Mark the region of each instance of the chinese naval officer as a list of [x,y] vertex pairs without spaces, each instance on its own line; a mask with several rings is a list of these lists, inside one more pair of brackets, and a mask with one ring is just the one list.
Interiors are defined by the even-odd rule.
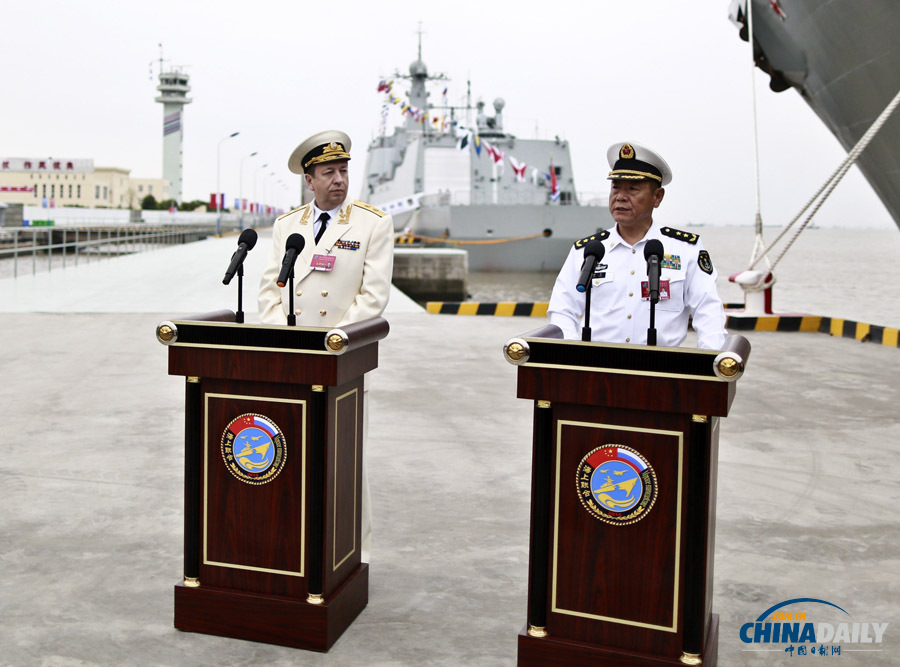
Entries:
[[287,239],[293,234],[300,234],[306,242],[295,263],[294,308],[297,326],[336,327],[382,315],[389,299],[393,265],[393,225],[391,216],[366,203],[354,200],[349,196],[348,167],[351,143],[348,135],[339,131],[324,131],[309,137],[294,150],[288,162],[290,171],[302,175],[315,200],[278,218],[273,227],[273,241],[261,281],[258,301],[260,321],[267,324],[286,324],[289,306],[289,282],[280,288],[276,283],[281,266]]
[[566,339],[581,340],[581,323],[585,310],[585,294],[577,290],[586,243],[599,239],[606,250],[591,279],[591,332],[593,341],[624,344],[647,344],[650,309],[647,270],[644,248],[651,239],[661,240],[664,250],[660,279],[660,298],[654,314],[658,345],[676,347],[686,338],[689,319],[698,335],[698,348],[720,349],[727,337],[724,308],[716,288],[717,275],[708,252],[704,249],[698,235],[658,224],[653,218],[654,210],[660,206],[672,173],[666,161],[654,151],[633,142],[621,142],[610,147],[607,154],[611,183],[609,209],[616,226],[575,242],[553,286],[548,312],[550,322],[560,327]]
[[[273,242],[261,281],[258,302],[260,321],[267,324],[286,324],[289,306],[289,282],[282,288],[276,284],[287,240],[292,234],[300,234],[306,242],[295,263],[294,308],[297,326],[335,327],[379,316],[383,313],[389,299],[393,265],[393,224],[391,216],[364,202],[356,201],[349,197],[348,165],[351,142],[345,133],[338,131],[324,131],[309,137],[294,150],[287,163],[291,172],[302,174],[315,200],[276,219],[273,231]],[[362,558],[368,562],[371,540],[371,507],[367,477],[366,458],[364,454],[362,478]],[[363,440],[367,440],[368,409],[364,407]],[[364,406],[367,401],[368,389],[364,393]],[[369,380],[368,374],[364,381],[367,388]]]

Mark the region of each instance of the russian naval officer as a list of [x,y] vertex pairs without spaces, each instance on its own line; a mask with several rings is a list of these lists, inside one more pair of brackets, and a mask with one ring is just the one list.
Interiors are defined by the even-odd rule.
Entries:
[[652,150],[631,141],[610,146],[607,155],[611,169],[609,207],[616,226],[575,242],[555,282],[548,309],[549,322],[560,327],[566,339],[581,340],[581,323],[585,309],[585,294],[576,290],[584,257],[584,246],[589,240],[600,239],[606,249],[592,277],[591,322],[592,341],[626,344],[646,344],[650,310],[647,270],[643,247],[653,238],[661,241],[664,248],[660,279],[660,297],[655,313],[658,345],[672,347],[680,345],[686,337],[689,317],[698,335],[698,348],[720,349],[726,337],[724,308],[716,288],[717,275],[709,255],[697,235],[660,225],[653,220],[653,214],[663,200],[666,185],[672,180],[672,172],[665,160]]
[[[260,321],[269,324],[287,324],[290,281],[281,289],[276,283],[285,251],[286,240],[292,234],[300,234],[306,242],[295,263],[294,308],[297,326],[333,327],[381,316],[389,300],[393,263],[393,225],[391,216],[366,203],[349,198],[348,165],[351,142],[345,132],[325,131],[314,135],[303,142],[293,151],[288,164],[290,171],[302,175],[314,195],[314,201],[289,212],[276,220],[273,230],[273,243],[261,282],[258,302]],[[371,515],[366,460],[364,454],[362,480],[362,558],[368,562],[371,538]],[[367,440],[368,410],[364,407],[363,441]],[[368,389],[364,393],[364,406],[367,402]],[[364,381],[368,388],[368,374]]]
[[304,238],[305,244],[295,263],[294,306],[297,326],[335,327],[382,315],[389,299],[393,265],[393,226],[391,217],[374,207],[349,197],[348,165],[351,143],[348,135],[339,131],[324,131],[309,137],[292,152],[288,165],[293,173],[302,174],[314,197],[314,201],[291,211],[276,220],[273,230],[273,242],[260,285],[258,307],[261,323],[286,325],[289,306],[289,282],[282,288],[276,284],[288,237],[296,233]]

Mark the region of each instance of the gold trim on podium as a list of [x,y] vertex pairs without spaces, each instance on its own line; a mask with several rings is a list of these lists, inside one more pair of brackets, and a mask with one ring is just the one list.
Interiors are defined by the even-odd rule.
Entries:
[[338,485],[336,480],[334,486],[332,535],[336,537],[333,540],[333,571],[337,570],[343,563],[356,552],[356,502],[358,490],[358,482],[356,473],[359,453],[358,423],[359,409],[359,403],[358,388],[354,388],[335,399],[334,418],[335,450],[335,480],[337,476],[339,431],[340,425],[338,418],[338,405],[341,400],[354,395],[354,420],[353,429],[354,449],[353,468],[354,472],[353,493],[353,538],[351,550],[337,563],[337,501]]
[[320,605],[324,603],[324,599],[323,595],[319,594],[309,594],[307,598],[307,603],[315,605]]
[[[558,420],[556,440],[556,469],[553,529],[550,612],[626,625],[676,633],[678,626],[678,614],[679,582],[681,574],[680,552],[681,546],[681,518],[683,502],[683,487],[682,482],[684,458],[684,433],[676,431],[642,428],[621,425],[563,420]],[[557,574],[558,558],[560,489],[562,484],[560,467],[562,448],[562,429],[564,425],[591,428],[646,433],[678,438],[678,463],[675,518],[674,559],[674,581],[672,601],[672,626],[664,626],[619,618],[603,616],[575,610],[563,609],[557,606]]]
[[198,578],[190,577],[184,577],[183,584],[187,587],[195,588],[200,587],[200,582]]
[[680,662],[687,665],[702,665],[702,660],[699,654],[684,652],[680,658]]
[[529,625],[527,632],[528,635],[534,637],[539,638],[543,638],[548,636],[548,634],[545,627]]
[[297,464],[305,466],[306,456],[306,434],[307,400],[229,394],[207,393],[205,397],[204,411],[203,462],[202,535],[202,564],[206,565],[298,577],[304,577],[306,537],[305,523],[306,511],[306,473],[302,475],[301,501],[300,552],[299,556],[300,566],[299,571],[284,570],[208,560],[208,499],[209,477],[209,446],[210,442],[209,423],[209,402],[211,398],[220,399],[246,399],[265,402],[295,404],[301,406],[301,439],[299,455],[295,455],[292,459],[299,460]]

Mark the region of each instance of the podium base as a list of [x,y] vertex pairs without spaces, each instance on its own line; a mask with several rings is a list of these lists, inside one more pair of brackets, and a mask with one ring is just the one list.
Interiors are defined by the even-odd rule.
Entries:
[[183,631],[203,633],[323,652],[328,651],[366,606],[368,601],[368,563],[363,564],[331,595],[320,604],[311,604],[304,600],[243,592],[211,587],[189,587],[182,584],[174,585],[175,610],[174,627]]
[[551,637],[537,638],[527,635],[527,626],[519,633],[517,667],[545,667],[551,665],[563,664],[574,667],[652,667],[698,665],[713,667],[717,664],[718,634],[719,615],[712,613],[707,641],[698,663],[692,660],[684,661],[679,657],[673,658],[602,647],[573,640],[557,639]]

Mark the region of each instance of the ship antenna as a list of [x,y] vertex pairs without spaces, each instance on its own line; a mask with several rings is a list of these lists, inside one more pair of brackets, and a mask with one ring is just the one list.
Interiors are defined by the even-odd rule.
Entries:
[[418,31],[417,29],[418,37],[418,60],[421,61],[422,59],[422,36],[423,32],[422,27],[422,23],[421,19],[418,23]]

